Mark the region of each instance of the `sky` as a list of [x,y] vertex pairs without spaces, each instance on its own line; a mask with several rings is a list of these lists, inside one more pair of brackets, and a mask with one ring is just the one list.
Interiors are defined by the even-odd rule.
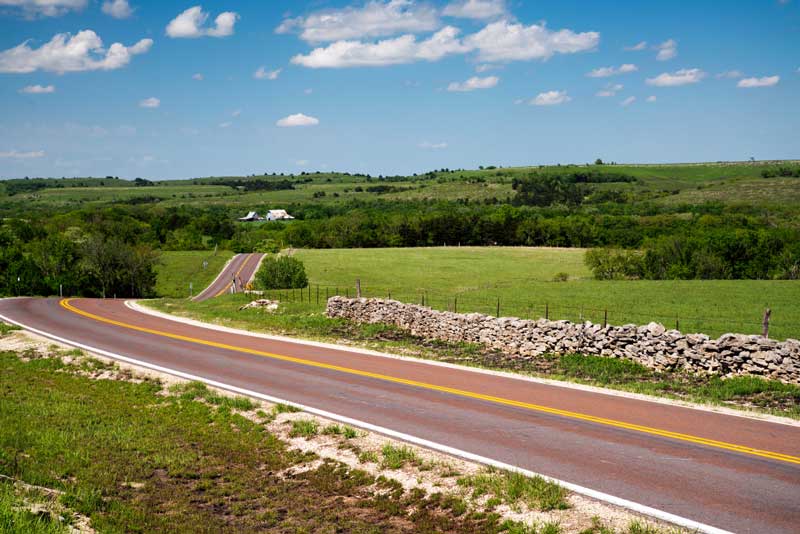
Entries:
[[683,0],[666,2],[583,0],[457,0],[285,1],[221,0],[200,4],[163,0],[0,0],[0,178],[47,176],[110,176],[168,179],[281,172],[344,171],[386,175],[418,173],[434,169],[592,162],[596,160],[645,163],[800,158],[800,0]]

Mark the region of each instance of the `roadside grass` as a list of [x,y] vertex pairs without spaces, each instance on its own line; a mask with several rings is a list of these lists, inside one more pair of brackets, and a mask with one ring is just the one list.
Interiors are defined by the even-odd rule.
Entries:
[[147,305],[155,309],[216,324],[258,332],[263,332],[341,344],[349,344],[380,351],[488,369],[512,372],[663,397],[757,411],[800,419],[800,387],[757,377],[739,377],[725,378],[680,372],[657,372],[637,363],[626,360],[579,354],[543,355],[534,359],[513,358],[476,344],[459,344],[425,340],[388,325],[362,325],[345,320],[327,318],[313,303],[285,302],[275,314],[253,309],[238,311],[238,306],[250,298],[242,295],[229,295],[198,303],[184,300],[166,299],[146,301]]
[[14,331],[20,330],[20,328],[15,325],[5,323],[1,321],[0,322],[0,337],[7,335],[11,332]]
[[63,521],[39,507],[33,508],[32,504],[37,504],[43,500],[41,496],[36,495],[32,492],[26,492],[18,491],[10,481],[0,479],[0,533],[55,534],[70,533],[68,518],[62,516]]
[[[800,283],[788,280],[595,280],[583,262],[585,249],[573,248],[497,247],[467,247],[450,246],[423,248],[345,249],[299,249],[293,254],[304,262],[315,298],[315,286],[319,285],[322,294],[354,295],[355,280],[360,278],[363,296],[395,299],[420,304],[424,296],[426,305],[435,309],[496,315],[499,301],[501,315],[535,319],[546,317],[580,322],[587,320],[602,324],[607,316],[609,324],[661,322],[668,328],[717,336],[726,333],[760,334],[764,308],[772,309],[770,336],[776,339],[800,338]],[[565,274],[567,281],[554,281]],[[326,299],[320,298],[320,310]],[[281,300],[292,296],[284,293]]]
[[233,397],[221,395],[211,390],[204,384],[200,382],[189,382],[175,385],[170,388],[170,392],[177,395],[181,398],[187,400],[203,400],[213,405],[243,411],[251,411],[256,408],[256,404],[246,397],[236,396]]
[[382,457],[382,467],[390,469],[399,469],[406,465],[420,466],[422,461],[412,448],[406,446],[396,446],[391,444],[387,444],[382,447],[381,453]]
[[[466,514],[460,504],[427,496],[424,491],[406,492],[395,482],[377,478],[328,459],[320,466],[286,478],[278,473],[313,460],[313,455],[290,449],[261,425],[237,414],[224,404],[208,404],[204,390],[193,384],[166,395],[160,383],[150,380],[137,383],[113,380],[95,380],[76,374],[80,368],[56,358],[43,357],[24,361],[14,352],[0,352],[0,475],[62,492],[61,505],[87,516],[98,532],[241,532],[245,531],[390,533],[413,532],[478,533],[512,532],[517,524],[502,524],[497,514]],[[60,532],[36,518],[18,512],[19,498],[10,494],[8,483],[0,483],[0,532]]]
[[[215,255],[214,251],[163,251],[160,255],[160,263],[156,268],[157,277],[155,291],[159,296],[181,298],[189,297],[189,284],[192,283],[194,296],[203,291],[218,275],[224,265],[234,254],[229,251],[218,251]],[[208,261],[207,268],[203,268],[203,261]]]
[[301,437],[308,438],[316,436],[319,432],[319,425],[315,420],[305,419],[300,419],[291,421],[292,428],[290,432],[290,437]]
[[522,504],[531,509],[545,511],[570,508],[566,500],[567,491],[559,485],[548,481],[539,476],[528,477],[516,472],[487,469],[485,473],[467,476],[458,479],[458,485],[471,491],[473,498],[479,498],[483,496],[493,497],[514,508]]

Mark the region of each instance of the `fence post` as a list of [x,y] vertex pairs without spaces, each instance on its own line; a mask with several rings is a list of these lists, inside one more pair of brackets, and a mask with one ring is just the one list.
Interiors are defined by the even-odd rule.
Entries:
[[328,287],[327,286],[325,289],[325,297],[326,303],[329,298],[328,290],[329,291]]
[[388,290],[388,299],[391,300],[392,298],[391,294],[391,290]]
[[545,319],[548,320],[549,320],[549,303],[546,303],[545,308]]
[[457,297],[458,296],[454,297],[454,313],[458,313],[457,308]]
[[356,297],[358,298],[362,298],[361,285],[360,279],[356,279]]
[[768,337],[769,329],[769,325],[771,314],[771,308],[766,308],[763,318],[762,327],[762,337]]
[[676,317],[676,325],[675,329],[678,330],[680,330],[679,323],[679,319],[680,318]]
[[499,318],[500,316],[500,299],[501,298],[497,297],[496,312],[496,317]]
[[606,328],[608,323],[608,312],[606,308],[604,311],[604,320],[603,327]]

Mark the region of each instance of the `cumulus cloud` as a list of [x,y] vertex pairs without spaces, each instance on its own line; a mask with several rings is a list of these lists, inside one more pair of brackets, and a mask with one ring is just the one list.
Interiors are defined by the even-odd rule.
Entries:
[[500,66],[489,64],[480,64],[475,67],[475,71],[478,73],[483,73],[488,71],[503,68]]
[[[133,14],[133,10],[130,6],[127,0],[105,0],[102,5],[102,12],[116,19],[123,19],[128,18]],[[0,0],[1,3],[4,0]]]
[[213,27],[204,27],[209,15],[208,13],[203,11],[201,6],[195,6],[185,10],[180,14],[167,25],[166,29],[166,33],[169,37],[176,38],[196,38],[205,36],[216,37],[223,37],[233,35],[234,31],[234,26],[239,17],[238,13],[232,12],[225,12],[221,13],[215,18]]
[[201,81],[205,78],[204,77],[202,73],[194,73],[196,74],[192,75],[192,79],[199,81]]
[[63,15],[70,11],[82,10],[88,4],[87,0],[0,0],[0,8],[9,7],[14,11],[25,17],[30,18],[41,16],[54,17]]
[[646,79],[646,84],[661,87],[679,86],[697,83],[707,76],[705,72],[697,68],[691,69],[682,69],[672,73],[663,73],[653,78]]
[[98,70],[112,70],[120,68],[128,64],[133,56],[147,52],[153,44],[152,39],[143,39],[128,48],[120,43],[113,43],[108,49],[104,48],[101,38],[92,30],[83,30],[73,36],[67,33],[56,34],[50,41],[35,49],[29,46],[28,40],[13,48],[0,52],[0,73],[28,73],[41,70],[59,73]]
[[668,39],[668,40],[656,46],[657,52],[656,59],[660,61],[665,61],[673,58],[677,56],[677,42],[672,39]]
[[623,107],[627,107],[634,103],[636,101],[636,97],[634,96],[629,96],[619,104]]
[[449,54],[462,53],[468,50],[457,37],[459,30],[449,25],[425,40],[419,42],[414,35],[405,35],[372,43],[365,43],[358,41],[338,41],[325,47],[316,48],[306,55],[296,55],[291,59],[291,63],[311,68],[331,68],[381,66],[411,63],[419,60],[435,61]]
[[330,68],[380,66],[410,63],[423,60],[435,61],[452,54],[460,54],[477,51],[479,60],[487,62],[502,62],[518,60],[547,59],[557,53],[574,53],[594,49],[599,42],[599,34],[595,32],[576,33],[571,30],[551,31],[542,24],[526,26],[506,21],[499,21],[490,24],[478,32],[461,39],[457,38],[460,30],[451,26],[446,26],[425,40],[419,40],[413,35],[409,34],[372,43],[350,40],[341,40],[313,50],[307,55],[297,55],[292,58],[292,63],[312,68]]
[[496,86],[499,81],[499,78],[495,76],[482,77],[472,77],[463,82],[452,82],[447,86],[447,91],[454,92],[467,92],[479,89],[488,89]]
[[624,47],[624,50],[629,51],[640,51],[645,50],[647,46],[647,42],[646,41],[642,41],[634,45],[626,47]]
[[308,116],[302,113],[296,113],[298,114],[293,114],[278,120],[275,124],[280,127],[291,127],[314,126],[319,124],[319,120],[312,116]]
[[453,17],[475,19],[479,20],[496,18],[506,14],[506,6],[504,0],[457,0],[448,4],[443,11],[443,15]]
[[620,74],[623,74],[637,71],[638,67],[633,64],[623,64],[618,67],[613,67],[613,66],[597,68],[586,74],[586,76],[596,78],[608,77]]
[[276,29],[276,33],[286,33],[299,32],[300,38],[308,42],[315,43],[356,39],[368,37],[383,37],[407,32],[414,33],[434,31],[440,24],[436,9],[426,5],[419,5],[409,0],[391,0],[387,2],[373,0],[360,7],[348,7],[341,9],[332,9],[315,12],[305,17],[285,19]]
[[20,93],[31,94],[46,94],[55,92],[55,86],[53,85],[41,86],[43,85],[30,85],[23,88],[19,90]]
[[448,147],[448,142],[431,142],[425,141],[418,144],[418,147],[423,149],[436,150],[444,149]]
[[43,150],[23,152],[18,151],[14,150],[8,151],[0,151],[0,158],[11,159],[27,159],[40,158],[45,156],[45,152]]
[[780,80],[780,76],[774,75],[776,76],[770,76],[758,78],[756,77],[746,78],[742,79],[737,83],[737,87],[742,88],[749,88],[770,87],[776,85]]
[[143,108],[158,108],[160,105],[160,99],[153,97],[149,97],[139,102],[139,106]]
[[469,48],[478,50],[480,61],[497,62],[520,60],[547,59],[558,53],[569,54],[595,49],[599,43],[600,34],[596,32],[577,33],[567,29],[551,31],[543,24],[533,24],[529,26],[504,20],[491,23],[475,34],[469,36],[464,40]]
[[263,79],[276,80],[279,76],[282,70],[281,68],[275,69],[276,70],[267,71],[264,66],[260,66],[253,74],[253,78],[258,79]]
[[231,116],[235,118],[240,116],[242,112],[242,110],[238,109],[239,110],[234,110],[231,114]]
[[219,124],[218,127],[224,129],[230,127],[232,124],[232,122],[227,121],[229,122],[224,122]]
[[611,97],[615,96],[618,92],[622,90],[624,86],[621,84],[608,84],[604,89],[596,93],[596,96],[601,97]]
[[653,103],[657,101],[657,97],[655,95],[651,95],[646,98],[646,102],[651,103]]
[[543,92],[537,95],[534,99],[530,101],[530,105],[545,106],[550,106],[563,104],[571,101],[571,97],[568,96],[566,91],[561,91],[553,90],[551,91]]

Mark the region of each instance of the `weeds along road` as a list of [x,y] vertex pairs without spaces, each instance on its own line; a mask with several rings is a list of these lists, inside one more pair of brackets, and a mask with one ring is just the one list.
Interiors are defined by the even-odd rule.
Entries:
[[264,254],[252,253],[254,254],[237,254],[228,262],[220,273],[209,286],[196,296],[193,300],[202,301],[224,294],[230,290],[235,279],[237,291],[241,290],[240,285],[247,285],[253,278]]
[[533,471],[729,531],[760,533],[796,532],[800,523],[800,427],[539,383],[474,371],[300,343],[219,331],[143,314],[116,300],[1,299],[0,318],[65,341],[180,372],[327,411]]

